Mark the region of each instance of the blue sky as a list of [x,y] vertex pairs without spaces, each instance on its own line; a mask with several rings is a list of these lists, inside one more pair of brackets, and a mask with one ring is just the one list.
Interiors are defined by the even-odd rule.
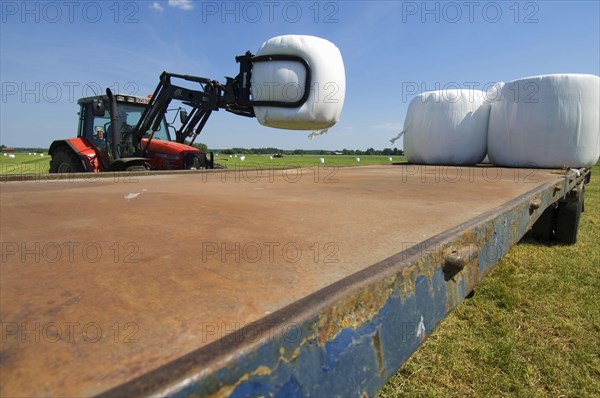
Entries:
[[600,11],[598,1],[566,2],[500,2],[292,1],[237,2],[169,0],[147,1],[73,1],[27,2],[3,0],[0,4],[0,78],[1,82],[0,141],[4,145],[22,147],[48,147],[53,140],[75,136],[77,124],[77,99],[109,86],[117,91],[146,96],[153,91],[163,70],[206,77],[224,82],[224,76],[235,76],[239,70],[234,58],[248,50],[256,52],[264,40],[283,34],[307,34],[327,38],[339,47],[345,62],[347,86],[345,104],[340,122],[324,136],[309,140],[308,132],[281,130],[261,126],[255,119],[244,118],[222,111],[213,114],[199,140],[212,148],[245,147],[277,147],[287,149],[358,149],[390,147],[389,140],[401,130],[408,104],[416,93],[439,88],[480,88],[490,83],[549,73],[579,73],[600,74]]

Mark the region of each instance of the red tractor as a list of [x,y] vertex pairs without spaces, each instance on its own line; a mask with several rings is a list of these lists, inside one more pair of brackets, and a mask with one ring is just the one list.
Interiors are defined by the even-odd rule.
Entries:
[[[305,65],[307,86],[310,81],[310,67],[304,59],[296,56],[284,55],[254,56],[249,52],[235,58],[240,65],[240,73],[234,78],[227,77],[226,84],[200,77],[163,72],[154,94],[149,99],[126,95],[114,94],[108,88],[106,95],[79,99],[79,124],[77,138],[53,141],[49,149],[51,173],[189,169],[214,168],[214,158],[191,146],[204,127],[212,111],[225,110],[241,116],[254,117],[253,106],[298,107],[307,100],[308,90],[297,102],[259,101],[251,99],[250,82],[253,63],[275,61],[296,61]],[[182,107],[178,108],[181,125],[178,130],[166,122],[165,116],[172,100],[176,100],[191,108],[189,115]],[[199,91],[171,84],[172,77],[201,85]],[[174,129],[174,138],[170,133],[169,128]]]
[[[48,150],[51,156],[50,173],[119,171],[130,170],[161,170],[213,168],[212,154],[208,159],[205,153],[189,145],[173,141],[164,116],[152,138],[148,132],[138,138],[131,136],[149,102],[147,98],[116,94],[117,111],[120,124],[120,137],[114,138],[110,111],[106,111],[111,100],[109,95],[83,98],[78,101],[80,107],[77,139],[73,138],[54,141]],[[130,156],[136,154],[134,141],[143,152],[137,151],[140,156]],[[115,155],[124,153],[123,149],[130,154],[129,158]],[[124,143],[133,144],[133,148],[122,147]],[[113,142],[122,142],[115,150]],[[185,112],[181,111],[182,119],[185,119]]]

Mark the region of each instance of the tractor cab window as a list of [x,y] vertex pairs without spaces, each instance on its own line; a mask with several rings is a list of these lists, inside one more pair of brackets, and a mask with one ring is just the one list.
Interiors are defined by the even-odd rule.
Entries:
[[[133,130],[139,121],[144,111],[145,107],[137,105],[123,104],[118,104],[119,114],[121,118],[121,132],[126,133]],[[164,120],[163,120],[159,126],[158,130],[154,133],[153,139],[170,141],[170,137],[168,129]],[[150,138],[150,130],[144,134],[144,138]]]
[[82,106],[81,112],[83,112],[83,121],[80,136],[85,138],[102,151],[106,151],[107,130],[110,125],[110,116],[108,112],[105,112],[104,116],[94,116],[92,110],[92,104],[90,103]]
[[[91,103],[81,107],[84,114],[81,136],[85,137],[97,147],[105,150],[107,142],[110,142],[112,135],[112,130],[110,114],[107,110],[103,116],[94,116],[92,110],[92,104]],[[131,133],[139,121],[145,108],[143,106],[120,103],[117,105],[121,124],[121,133],[124,138],[129,133]],[[153,139],[166,140],[170,141],[170,135],[165,121],[163,120],[158,129],[154,134]],[[150,136],[150,131],[143,135],[147,138]]]

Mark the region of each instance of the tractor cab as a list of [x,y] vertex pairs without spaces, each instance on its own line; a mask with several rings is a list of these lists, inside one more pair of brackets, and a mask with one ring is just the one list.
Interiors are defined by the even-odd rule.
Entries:
[[[83,98],[78,101],[80,107],[78,132],[77,136],[89,142],[96,150],[100,162],[107,166],[113,161],[115,156],[110,149],[116,147],[122,155],[131,157],[139,154],[139,149],[135,138],[132,134],[148,104],[147,98],[116,94],[115,98],[117,103],[117,117],[120,132],[116,136],[113,131],[113,121],[109,112],[110,104],[108,95]],[[153,137],[154,140],[171,141],[167,123],[164,117]],[[116,137],[121,137],[117,145],[112,147]],[[141,141],[149,137],[149,133],[144,133]]]
[[[78,133],[78,137],[82,137],[96,143],[100,147],[106,147],[106,143],[111,140],[112,134],[111,116],[108,110],[108,96],[101,96],[82,98],[77,102],[81,106]],[[128,96],[116,94],[116,97],[120,122],[121,137],[126,137],[131,134],[138,123],[148,103],[148,99],[141,97]],[[155,133],[153,139],[167,141],[171,141],[167,123],[163,118],[162,123],[159,124],[158,129]],[[98,101],[102,101],[103,105],[99,105]]]

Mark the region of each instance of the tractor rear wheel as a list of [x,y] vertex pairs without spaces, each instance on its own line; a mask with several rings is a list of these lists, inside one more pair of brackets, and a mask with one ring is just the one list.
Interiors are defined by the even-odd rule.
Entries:
[[126,171],[129,172],[142,172],[150,170],[148,169],[150,168],[143,165],[136,165],[134,166],[130,166],[126,168]]
[[81,162],[73,151],[69,148],[65,146],[58,147],[53,153],[50,163],[50,173],[68,173],[85,172],[84,168]]

